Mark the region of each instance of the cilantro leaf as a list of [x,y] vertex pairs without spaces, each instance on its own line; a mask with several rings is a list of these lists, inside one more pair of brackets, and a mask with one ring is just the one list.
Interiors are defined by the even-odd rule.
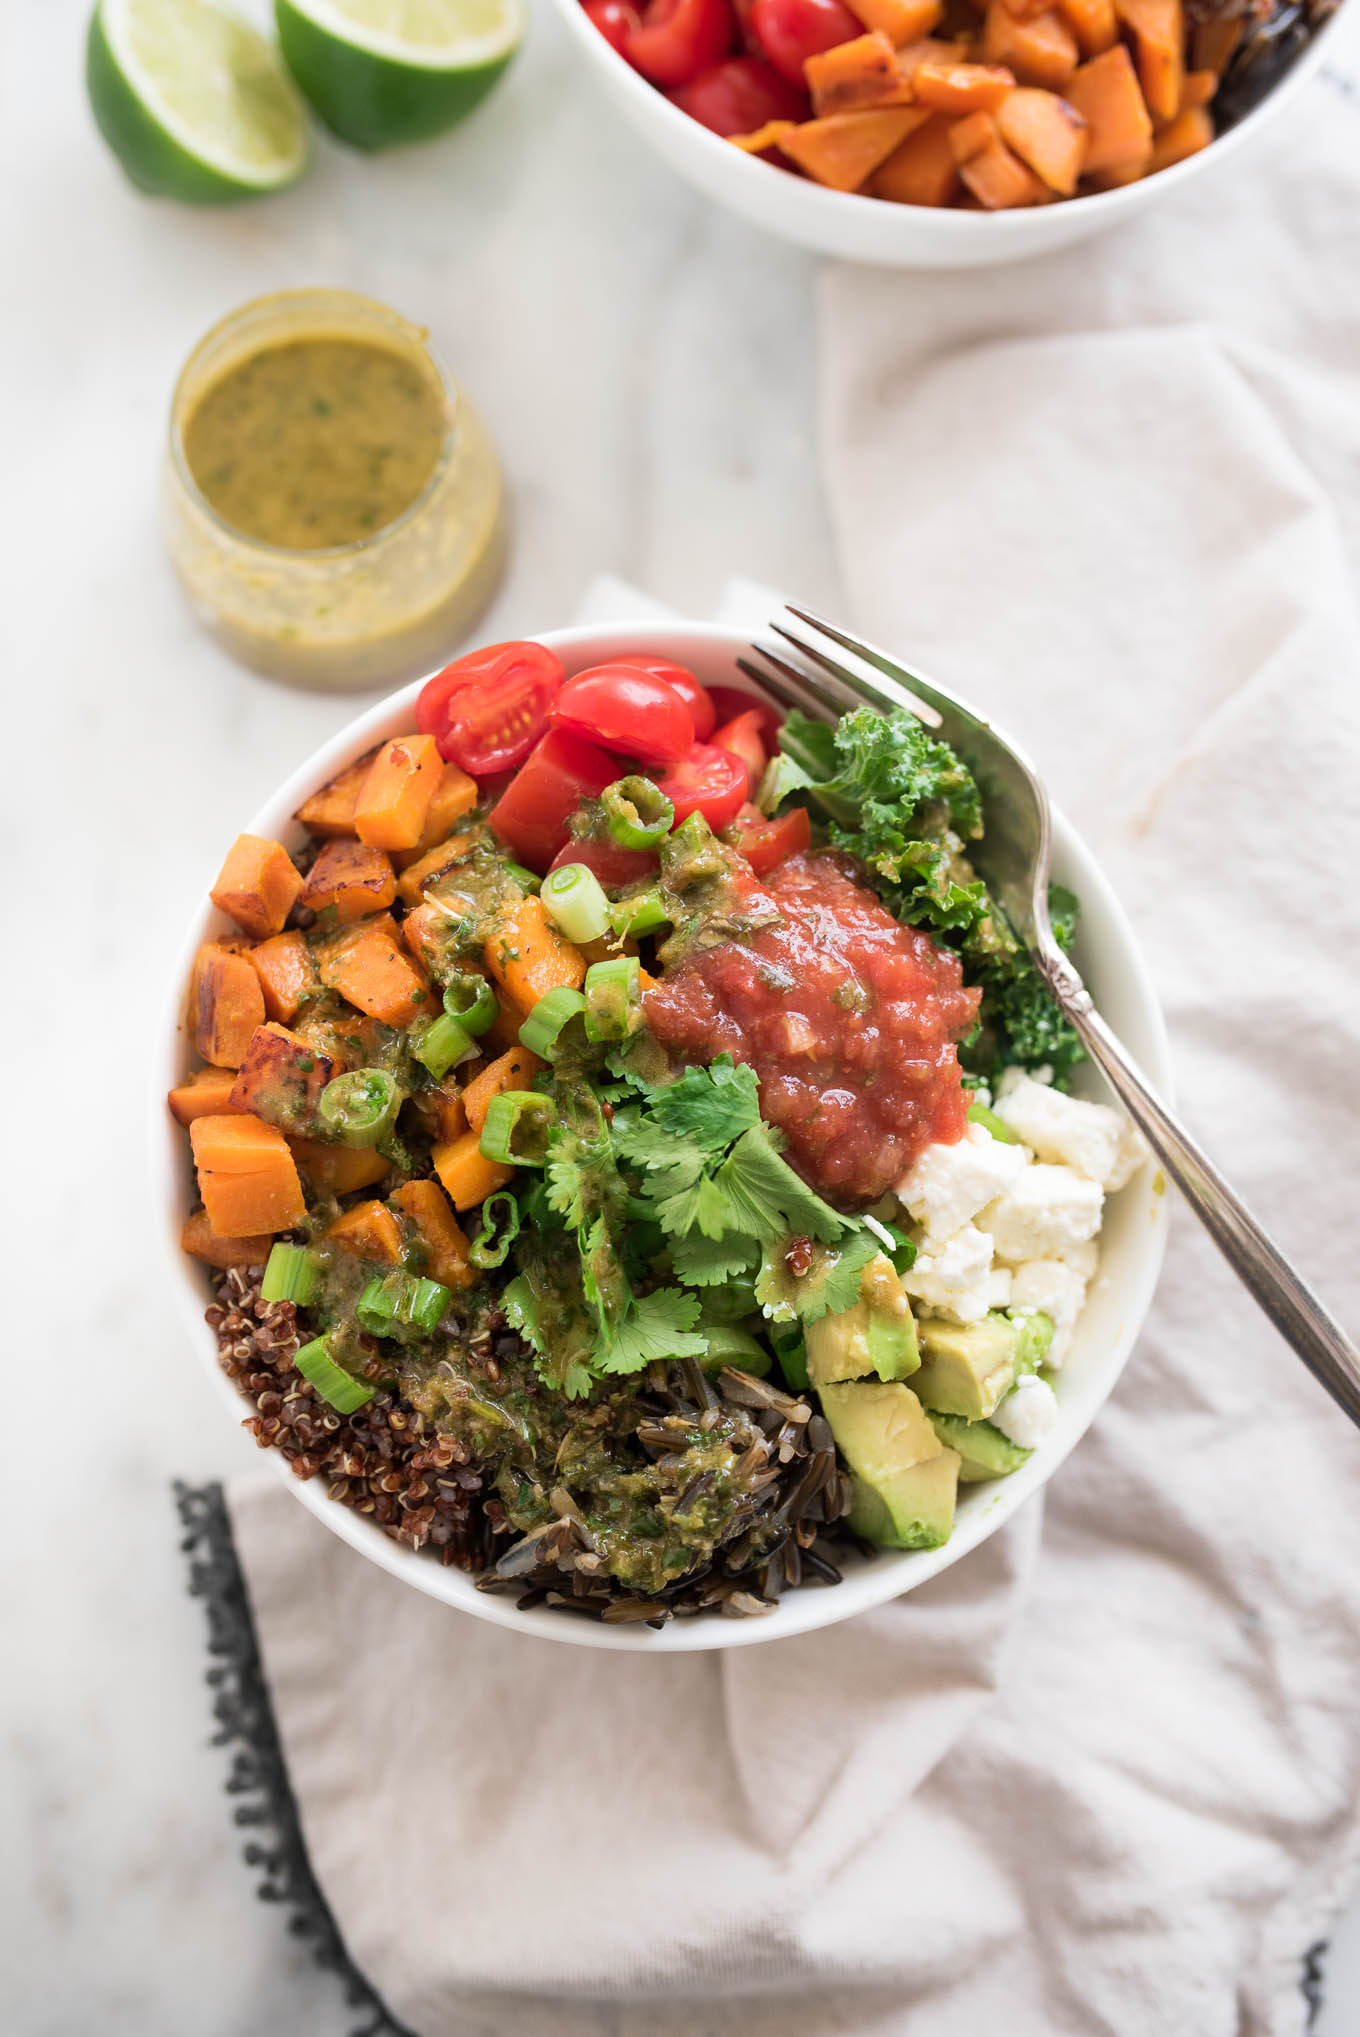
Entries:
[[730,1198],[709,1175],[702,1175],[693,1184],[658,1201],[655,1206],[655,1218],[672,1238],[697,1230],[710,1240],[716,1240],[738,1225],[732,1213]]
[[724,1053],[705,1067],[691,1067],[675,1083],[652,1098],[650,1113],[651,1119],[669,1134],[690,1139],[707,1153],[717,1153],[760,1123],[758,1083],[754,1070]]
[[593,1384],[591,1365],[593,1342],[587,1321],[579,1309],[563,1308],[560,1303],[549,1312],[547,1295],[541,1281],[541,1270],[531,1263],[501,1291],[500,1303],[510,1325],[530,1345],[535,1355],[535,1366],[543,1382],[569,1399],[587,1396]]
[[754,1291],[766,1316],[777,1322],[789,1322],[796,1318],[809,1325],[829,1313],[838,1313],[854,1306],[859,1298],[861,1273],[882,1249],[869,1230],[861,1228],[834,1246],[812,1244],[810,1261],[801,1274],[795,1274],[789,1262],[789,1248],[793,1240],[787,1236],[764,1249]]
[[670,1248],[676,1278],[691,1287],[709,1287],[722,1286],[744,1277],[755,1267],[759,1254],[755,1241],[730,1233],[717,1241],[693,1232],[673,1238]]
[[655,1360],[666,1361],[689,1356],[702,1357],[707,1349],[707,1339],[693,1328],[699,1317],[699,1299],[676,1288],[660,1288],[635,1300],[623,1322],[616,1326],[595,1357],[598,1370],[607,1375],[636,1373]]
[[704,1150],[694,1141],[663,1129],[651,1115],[626,1107],[615,1112],[612,1130],[615,1148],[624,1160],[654,1177],[647,1185],[654,1196],[672,1195],[692,1186],[705,1170]]
[[813,1191],[780,1156],[770,1130],[762,1125],[745,1132],[713,1177],[714,1185],[727,1201],[729,1213],[726,1227],[770,1243],[786,1231],[802,1231],[825,1243],[833,1243],[850,1228],[850,1223]]

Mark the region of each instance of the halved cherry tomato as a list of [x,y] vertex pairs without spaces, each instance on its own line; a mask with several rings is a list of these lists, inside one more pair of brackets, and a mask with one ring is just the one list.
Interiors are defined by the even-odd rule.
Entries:
[[713,746],[730,752],[742,762],[748,772],[748,790],[753,793],[765,769],[766,751],[761,735],[762,725],[762,710],[757,706],[742,712],[715,731],[712,738]]
[[490,825],[516,858],[530,868],[543,874],[567,837],[569,818],[586,798],[596,797],[619,776],[617,760],[576,734],[561,730],[548,730],[489,815]]
[[746,859],[757,876],[762,877],[789,856],[809,849],[811,839],[809,814],[806,809],[796,808],[775,819],[767,819],[753,806],[739,814],[732,831],[733,844]]
[[485,647],[454,661],[422,687],[415,716],[420,731],[433,737],[442,757],[479,779],[510,769],[526,757],[547,727],[548,709],[564,677],[563,666],[549,650],[534,641],[512,641]]
[[694,812],[699,811],[716,834],[730,826],[747,797],[747,773],[744,764],[731,753],[706,744],[696,743],[685,757],[658,780],[659,788],[674,806],[676,828]]
[[623,52],[631,63],[653,83],[665,88],[681,86],[728,53],[735,39],[735,21],[729,0],[649,0],[639,28],[630,32]]
[[548,716],[554,727],[570,730],[626,756],[651,764],[667,764],[682,758],[694,742],[694,719],[688,704],[672,684],[632,665],[609,662],[575,675],[562,686]]
[[759,56],[763,54],[751,20],[755,0],[732,0],[738,28],[738,37],[741,47],[747,54]]
[[580,862],[592,871],[607,891],[620,890],[641,878],[655,877],[659,865],[656,850],[631,850],[606,838],[579,839],[569,836],[555,856],[551,867]]
[[628,35],[641,26],[641,18],[636,8],[624,0],[585,0],[583,12],[612,48],[622,56],[626,55],[625,46]]
[[841,0],[755,0],[750,20],[764,52],[776,70],[792,84],[801,86],[805,83],[804,64],[808,58],[865,33],[862,24]]
[[785,119],[801,122],[810,117],[810,103],[807,93],[796,88],[760,56],[747,55],[728,58],[706,70],[670,96],[682,110],[720,136],[753,133],[770,120]]
[[670,684],[689,704],[694,722],[695,740],[706,741],[716,723],[716,713],[708,691],[688,668],[645,653],[624,653],[616,656],[609,662],[636,668]]
[[761,697],[737,687],[720,685],[708,688],[716,711],[718,726],[727,723],[739,716],[754,709],[761,715],[760,737],[768,754],[776,747],[778,731],[782,723],[782,714]]

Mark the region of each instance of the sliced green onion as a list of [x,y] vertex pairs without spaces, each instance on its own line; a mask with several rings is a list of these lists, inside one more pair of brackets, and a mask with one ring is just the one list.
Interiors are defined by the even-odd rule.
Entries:
[[402,1098],[402,1093],[391,1073],[376,1069],[362,1069],[344,1073],[332,1079],[322,1091],[318,1107],[322,1124],[334,1139],[348,1146],[361,1148],[375,1146],[392,1129]]
[[314,1293],[317,1282],[317,1270],[306,1248],[279,1242],[272,1246],[261,1284],[260,1295],[264,1302],[290,1301],[304,1306]]
[[983,1126],[994,1139],[1009,1144],[1021,1144],[1017,1134],[1011,1126],[986,1105],[975,1101],[969,1105],[967,1116],[969,1121]]
[[757,1377],[765,1377],[772,1368],[772,1357],[769,1349],[748,1332],[734,1325],[706,1323],[700,1326],[709,1346],[701,1364],[704,1372],[715,1373],[726,1364]]
[[375,1277],[368,1282],[355,1306],[355,1318],[363,1329],[376,1336],[392,1335],[396,1324],[408,1325],[433,1334],[451,1299],[450,1289],[441,1283],[398,1270],[387,1275]]
[[587,1038],[593,1042],[622,1040],[631,1036],[642,1025],[640,966],[636,956],[620,956],[595,963],[588,968],[585,980],[585,1029]]
[[551,920],[570,941],[581,945],[599,939],[610,927],[610,904],[597,877],[584,863],[570,863],[551,870],[542,883],[541,896],[544,907]]
[[472,973],[460,972],[447,980],[444,989],[443,1002],[446,1015],[460,1025],[466,1035],[475,1038],[485,1032],[494,1022],[499,1012],[499,1001],[485,977]]
[[331,1353],[328,1336],[322,1336],[301,1347],[292,1360],[297,1369],[314,1387],[320,1396],[340,1414],[350,1414],[373,1398],[374,1388],[356,1378],[336,1362]]
[[445,1013],[433,1021],[416,1036],[411,1049],[413,1056],[427,1068],[436,1081],[441,1081],[452,1067],[478,1051],[462,1024]]
[[556,1110],[550,1098],[531,1091],[507,1091],[496,1096],[489,1105],[480,1136],[480,1150],[483,1156],[501,1164],[542,1165],[547,1155],[548,1136],[558,1120]]
[[586,999],[582,993],[564,986],[558,986],[540,998],[520,1028],[519,1036],[521,1044],[542,1058],[548,1057],[564,1029],[573,1018],[586,1011]]
[[618,940],[645,935],[668,923],[670,918],[659,887],[654,886],[640,893],[621,900],[612,907],[610,922],[611,930]]
[[542,881],[537,873],[516,862],[510,861],[504,865],[507,874],[514,880],[525,894],[529,895],[539,892]]
[[518,1204],[512,1195],[502,1190],[488,1197],[481,1206],[481,1229],[469,1247],[469,1261],[481,1270],[489,1270],[503,1264],[520,1230],[521,1218]]
[[632,850],[654,849],[671,830],[675,817],[673,804],[650,779],[639,775],[630,775],[605,788],[601,798],[610,835],[620,846]]

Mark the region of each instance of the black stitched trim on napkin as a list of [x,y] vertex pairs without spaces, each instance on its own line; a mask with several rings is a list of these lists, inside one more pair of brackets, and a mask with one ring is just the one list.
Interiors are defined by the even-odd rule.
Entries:
[[414,2037],[391,2013],[351,1959],[309,1862],[261,1663],[256,1635],[221,1484],[192,1487],[175,1481],[175,1500],[184,1534],[181,1547],[189,1558],[189,1593],[205,1602],[211,1665],[204,1679],[213,1692],[214,1744],[233,1750],[225,1792],[237,1799],[233,1822],[261,1833],[242,1848],[245,1864],[262,1872],[257,1897],[289,1910],[288,1932],[311,1942],[315,1964],[339,1978],[346,2006],[363,2014],[347,2037]]

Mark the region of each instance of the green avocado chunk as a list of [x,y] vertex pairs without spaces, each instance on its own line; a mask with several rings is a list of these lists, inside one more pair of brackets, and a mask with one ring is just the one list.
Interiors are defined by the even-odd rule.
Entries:
[[861,1380],[823,1385],[819,1390],[823,1410],[838,1445],[855,1478],[849,1520],[851,1528],[882,1546],[902,1548],[931,1548],[946,1542],[952,1530],[960,1459],[957,1452],[942,1443],[913,1392],[901,1383]]
[[922,1364],[916,1376],[916,1390],[923,1404],[934,1411],[958,1415],[970,1421],[988,1419],[1014,1383],[1022,1338],[1021,1325],[995,1312],[973,1324],[960,1325],[929,1318],[918,1325]]
[[1054,1325],[1051,1318],[1043,1312],[1037,1311],[1029,1315],[1009,1318],[1019,1333],[1015,1359],[1015,1375],[1017,1379],[1038,1369],[1046,1356],[1054,1335]]
[[943,1443],[958,1452],[960,1457],[959,1483],[968,1484],[1010,1474],[1026,1462],[1032,1452],[1013,1443],[993,1424],[986,1421],[970,1422],[959,1416],[931,1411],[929,1417],[932,1426]]
[[805,1328],[810,1383],[818,1386],[876,1375],[882,1381],[902,1380],[915,1372],[920,1362],[915,1323],[899,1276],[885,1253],[877,1255],[862,1271],[859,1300],[849,1309],[823,1316]]

